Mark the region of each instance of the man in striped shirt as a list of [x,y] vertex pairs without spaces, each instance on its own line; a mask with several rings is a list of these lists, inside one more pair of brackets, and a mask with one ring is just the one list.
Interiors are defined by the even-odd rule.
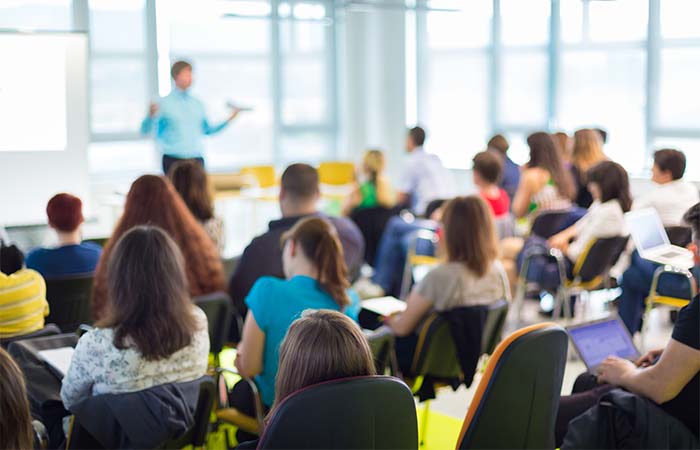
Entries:
[[33,270],[24,268],[24,258],[21,252],[15,246],[5,246],[0,243],[0,338],[14,337],[31,333],[44,328],[44,317],[50,312],[46,298],[46,288],[45,281],[39,273]]

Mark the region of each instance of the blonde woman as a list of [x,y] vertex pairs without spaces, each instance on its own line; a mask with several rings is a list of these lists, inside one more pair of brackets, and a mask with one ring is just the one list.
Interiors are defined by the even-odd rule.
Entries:
[[607,159],[603,151],[603,142],[599,132],[591,129],[580,129],[574,133],[574,142],[571,161],[571,170],[577,189],[577,195],[575,201],[576,205],[585,208],[589,208],[593,201],[592,195],[587,188],[587,178],[586,174],[588,170],[597,164]]
[[379,150],[373,149],[365,152],[362,163],[360,181],[356,186],[354,190],[348,198],[343,208],[344,215],[348,215],[355,209],[370,208],[380,206],[389,207],[393,206],[394,201],[391,187],[384,174],[385,164],[386,166],[384,154]]

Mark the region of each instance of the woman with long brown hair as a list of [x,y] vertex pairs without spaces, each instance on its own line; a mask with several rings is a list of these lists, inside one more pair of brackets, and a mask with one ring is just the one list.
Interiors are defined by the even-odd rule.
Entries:
[[72,405],[92,395],[138,391],[162,384],[195,380],[205,373],[208,361],[209,343],[207,320],[203,312],[192,304],[187,288],[183,256],[172,239],[161,228],[150,226],[137,226],[125,233],[114,245],[106,269],[108,302],[95,328],[82,335],[75,349],[68,371],[62,381],[61,397],[66,408],[70,410]]
[[599,132],[591,129],[580,129],[575,132],[574,137],[571,172],[575,182],[577,190],[577,194],[575,200],[576,205],[582,208],[589,208],[593,202],[593,198],[591,193],[587,188],[587,171],[597,164],[607,159],[603,151],[602,139]]
[[168,179],[160,176],[145,175],[138,178],[132,185],[125,202],[124,211],[104,249],[96,270],[93,292],[93,317],[98,320],[104,316],[104,309],[108,302],[107,288],[109,281],[107,275],[107,267],[115,242],[131,228],[138,225],[153,225],[162,228],[175,242],[184,257],[185,270],[190,296],[196,296],[224,290],[225,286],[223,267],[218,253],[213,243],[201,226],[193,216]]
[[442,217],[444,236],[443,248],[448,260],[434,268],[414,288],[406,301],[407,305],[405,312],[388,318],[385,322],[397,336],[406,338],[397,340],[396,346],[400,366],[405,374],[409,370],[417,340],[414,330],[422,320],[431,310],[444,311],[460,307],[490,304],[507,296],[503,269],[498,259],[498,244],[496,231],[491,210],[484,200],[477,196],[457,197],[448,202],[444,209]]
[[33,449],[32,421],[23,373],[13,359],[4,349],[0,348],[0,449]]
[[168,172],[168,176],[176,190],[180,195],[193,215],[201,224],[220,252],[224,250],[225,236],[223,222],[214,212],[213,200],[206,172],[201,164],[193,160],[184,160],[174,164]]
[[263,402],[268,407],[273,404],[275,397],[275,378],[278,368],[278,348],[292,322],[306,309],[326,309],[354,313],[348,293],[349,283],[341,245],[334,229],[330,223],[320,218],[308,218],[300,221],[282,237],[283,253],[283,263],[286,280],[270,277],[262,277],[256,282],[245,300],[248,310],[235,364],[241,374],[248,377],[254,377],[260,390]]

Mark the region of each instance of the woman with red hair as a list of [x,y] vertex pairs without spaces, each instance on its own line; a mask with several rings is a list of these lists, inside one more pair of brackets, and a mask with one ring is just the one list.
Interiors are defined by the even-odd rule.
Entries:
[[154,175],[145,175],[138,178],[132,185],[126,199],[123,213],[117,224],[113,233],[106,245],[96,271],[93,292],[93,318],[103,318],[108,301],[106,283],[108,259],[115,242],[132,227],[139,225],[148,225],[157,226],[165,230],[178,246],[184,257],[185,267],[190,295],[196,296],[224,290],[225,286],[223,268],[216,247],[197,220],[193,216],[170,182],[166,178]]

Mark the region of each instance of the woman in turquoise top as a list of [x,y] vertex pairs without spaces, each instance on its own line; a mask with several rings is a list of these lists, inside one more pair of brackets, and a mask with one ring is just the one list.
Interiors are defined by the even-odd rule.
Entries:
[[293,321],[300,317],[302,312],[309,309],[326,309],[344,312],[351,317],[356,316],[358,306],[354,305],[348,293],[349,283],[341,245],[331,224],[320,218],[309,218],[300,221],[283,236],[283,263],[286,280],[265,276],[256,282],[245,300],[249,309],[245,320],[241,342],[239,343],[235,365],[241,375],[254,379],[261,393],[263,403],[268,407],[273,404],[275,396],[275,378],[278,366],[279,347]]

